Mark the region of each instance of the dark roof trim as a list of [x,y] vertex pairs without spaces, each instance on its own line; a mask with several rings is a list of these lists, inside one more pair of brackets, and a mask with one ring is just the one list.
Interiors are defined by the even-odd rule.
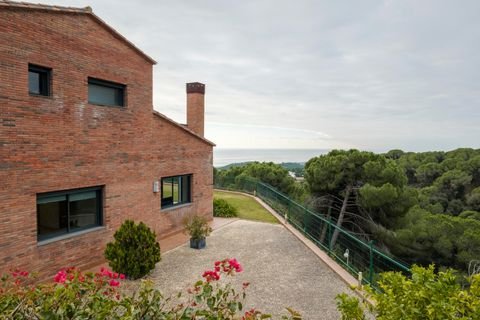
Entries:
[[156,111],[153,111],[153,114],[164,120],[177,127],[185,131],[195,137],[199,139],[205,143],[210,145],[212,146],[216,146],[215,143],[214,143],[207,139],[199,135],[191,130],[186,126],[178,123],[175,121]]
[[24,2],[17,2],[5,0],[0,0],[0,8],[10,8],[23,9],[40,10],[56,12],[61,13],[70,13],[85,14],[91,17],[108,31],[114,36],[118,39],[122,41],[137,52],[141,56],[152,64],[156,64],[156,61],[154,60],[131,42],[117,31],[96,15],[93,12],[91,7],[79,8],[74,7],[52,6],[53,5],[36,4]]

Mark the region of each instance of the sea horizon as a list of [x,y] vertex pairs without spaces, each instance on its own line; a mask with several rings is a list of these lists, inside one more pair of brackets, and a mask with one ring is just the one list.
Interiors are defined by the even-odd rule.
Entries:
[[214,148],[214,152],[213,163],[215,167],[222,167],[234,163],[248,162],[252,161],[280,163],[287,162],[304,163],[316,156],[328,153],[329,149],[311,149],[267,148]]

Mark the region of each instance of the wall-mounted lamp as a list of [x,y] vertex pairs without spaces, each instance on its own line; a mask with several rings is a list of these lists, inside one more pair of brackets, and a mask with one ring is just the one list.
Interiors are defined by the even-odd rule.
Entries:
[[154,181],[153,186],[153,192],[156,193],[160,192],[160,185],[159,181]]

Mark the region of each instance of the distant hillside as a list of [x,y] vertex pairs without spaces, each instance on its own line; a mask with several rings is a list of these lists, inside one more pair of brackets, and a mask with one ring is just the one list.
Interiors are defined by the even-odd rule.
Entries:
[[250,164],[248,163],[252,163],[255,161],[249,161],[247,162],[234,163],[230,164],[220,167],[217,167],[218,170],[226,170],[235,167],[240,167]]
[[[296,177],[303,177],[305,163],[293,162],[286,162],[278,164],[289,171],[294,172]],[[253,161],[249,161],[247,162],[234,163],[219,167],[216,169],[221,170],[227,170],[234,167],[241,167],[249,164],[255,162]]]

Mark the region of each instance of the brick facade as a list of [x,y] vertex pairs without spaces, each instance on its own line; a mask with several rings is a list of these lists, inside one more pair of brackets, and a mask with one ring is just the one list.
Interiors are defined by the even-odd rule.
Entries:
[[[12,267],[21,267],[48,275],[62,267],[71,265],[87,267],[103,261],[103,249],[115,231],[125,219],[143,221],[157,232],[159,239],[181,230],[181,220],[185,215],[193,213],[212,217],[212,154],[213,144],[179,124],[154,111],[152,105],[152,60],[107,26],[87,9],[53,10],[48,7],[24,7],[11,4],[0,7],[0,272]],[[103,185],[103,227],[43,245],[37,241],[37,226],[36,197],[40,193],[87,187]],[[160,204],[160,193],[153,193],[153,183],[163,177],[193,173],[192,202],[181,207],[162,210]],[[126,106],[122,108],[88,104],[87,77],[109,80],[126,85]],[[28,63],[52,68],[51,97],[31,96],[28,92]]]

